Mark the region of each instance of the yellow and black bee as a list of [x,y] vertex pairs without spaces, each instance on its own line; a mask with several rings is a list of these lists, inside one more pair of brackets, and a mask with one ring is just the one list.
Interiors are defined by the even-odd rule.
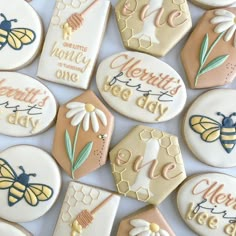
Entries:
[[8,204],[10,207],[14,205],[24,198],[29,205],[33,206],[37,206],[40,200],[41,201],[46,201],[50,199],[52,197],[53,193],[53,189],[47,185],[35,183],[31,184],[29,181],[30,176],[36,177],[36,174],[26,174],[24,169],[21,165],[19,168],[24,173],[22,173],[18,176],[7,161],[1,158],[0,159],[0,189],[7,189],[9,190],[8,195]]
[[7,43],[12,49],[17,50],[21,50],[24,45],[28,45],[34,42],[36,35],[34,31],[30,29],[26,28],[12,28],[12,23],[10,22],[17,22],[17,19],[15,19],[7,20],[6,16],[5,15],[1,13],[0,15],[3,19],[3,20],[0,24],[0,50],[4,48]]
[[215,141],[219,139],[226,152],[229,153],[233,150],[236,144],[236,124],[231,117],[236,116],[236,112],[232,113],[231,115],[227,117],[223,114],[217,111],[217,115],[224,117],[223,118],[222,124],[208,117],[200,115],[194,115],[190,117],[189,123],[192,130],[201,135],[202,140],[210,143]]

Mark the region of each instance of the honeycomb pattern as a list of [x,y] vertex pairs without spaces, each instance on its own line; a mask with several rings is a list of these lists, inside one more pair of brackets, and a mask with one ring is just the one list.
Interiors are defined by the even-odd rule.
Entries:
[[[122,144],[118,144],[110,153],[112,172],[115,179],[117,189],[119,193],[126,196],[133,197],[140,201],[147,202],[154,204],[159,195],[157,190],[164,187],[160,185],[161,172],[155,174],[158,178],[158,182],[156,178],[154,179],[155,183],[154,182],[150,185],[151,182],[143,182],[143,186],[137,186],[137,191],[132,184],[134,180],[132,176],[132,183],[129,179],[129,176],[135,174],[137,182],[138,175],[133,172],[132,165],[136,159],[133,153],[134,151],[132,147],[128,150],[128,145],[125,144],[130,142],[130,137],[134,138],[138,136],[137,141],[139,140],[143,141],[147,146],[149,139],[156,139],[160,146],[161,155],[157,154],[158,162],[162,163],[163,166],[168,163],[175,163],[178,169],[179,173],[183,173],[182,177],[174,183],[170,185],[168,183],[168,188],[172,188],[174,190],[183,179],[184,181],[185,172],[181,153],[177,137],[171,135],[161,131],[154,129],[146,128],[142,128],[145,126],[138,126],[130,132],[135,132],[135,137],[130,134],[122,140]],[[124,152],[128,153],[129,150],[129,158],[125,158],[129,161],[121,161],[117,163],[117,157]],[[171,191],[167,190],[166,198]],[[142,163],[143,167],[147,165],[144,161]],[[145,170],[150,172],[150,169]],[[112,153],[115,153],[114,157]],[[161,161],[160,158],[164,158]],[[158,168],[160,172],[161,168]],[[136,153],[135,155],[140,155]],[[150,165],[147,167],[150,168]]]
[[67,223],[71,222],[72,218],[72,214],[71,211],[76,205],[81,203],[88,206],[89,205],[93,204],[93,202],[99,199],[100,195],[101,194],[99,190],[92,187],[84,186],[82,186],[78,189],[76,189],[73,185],[68,189],[67,194],[63,207],[63,212],[61,216],[63,222]]
[[62,11],[66,8],[68,8],[68,7],[77,9],[81,7],[81,5],[89,1],[90,0],[57,0],[55,10],[54,8],[54,13],[51,22],[54,25],[59,25],[63,23],[60,17]]
[[[118,24],[122,37],[123,42],[126,47],[140,51],[144,51],[145,52],[150,53],[154,50],[156,45],[161,43],[157,37],[155,27],[153,27],[153,32],[147,32],[143,30],[142,32],[135,32],[138,30],[133,29],[134,25],[140,23],[137,20],[137,14],[132,14],[137,12],[142,10],[140,9],[144,6],[140,0],[141,4],[139,4],[139,1],[131,0],[120,0],[117,5],[115,9],[116,16]],[[181,13],[186,15],[187,19],[191,20],[190,14],[187,2],[186,0],[162,0],[165,1],[171,1],[175,5],[175,9],[180,11]],[[124,11],[122,10],[125,6],[127,14],[124,14]],[[161,31],[161,34],[165,34],[165,31]],[[152,9],[152,13],[153,12],[158,9]],[[163,44],[164,47],[168,47],[168,45],[166,46]],[[131,8],[131,2],[133,5]],[[162,26],[161,28],[163,28],[163,24]],[[163,23],[166,24],[168,23]],[[184,31],[183,34],[184,36]]]

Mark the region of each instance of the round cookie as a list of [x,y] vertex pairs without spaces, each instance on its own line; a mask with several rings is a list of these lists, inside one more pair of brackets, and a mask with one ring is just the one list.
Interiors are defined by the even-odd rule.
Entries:
[[36,147],[25,145],[20,145],[18,146],[14,146],[7,149],[0,153],[0,218],[13,222],[26,222],[35,220],[45,214],[52,206],[55,202],[59,194],[61,185],[61,177],[59,169],[53,158],[46,152]]
[[180,186],[177,196],[177,204],[180,215],[184,221],[197,235],[206,236],[214,235],[215,236],[235,236],[236,228],[235,222],[236,204],[235,206],[236,196],[234,190],[236,186],[236,178],[225,174],[217,173],[205,173],[191,176]]
[[190,107],[185,117],[183,128],[184,136],[188,146],[195,156],[201,161],[211,166],[223,168],[236,166],[236,160],[235,158],[236,150],[235,146],[236,142],[236,102],[236,90],[228,89],[216,89],[205,93],[195,100]]
[[217,0],[219,1],[213,0],[191,0],[191,2],[198,6],[202,8],[208,9],[212,9],[216,8],[225,7],[229,6],[236,2],[235,0]]
[[37,55],[40,51],[43,37],[43,30],[40,18],[33,8],[25,1],[19,0],[2,0],[1,4],[0,25],[0,59],[1,63],[0,66],[0,70],[15,70],[23,67],[30,63]]

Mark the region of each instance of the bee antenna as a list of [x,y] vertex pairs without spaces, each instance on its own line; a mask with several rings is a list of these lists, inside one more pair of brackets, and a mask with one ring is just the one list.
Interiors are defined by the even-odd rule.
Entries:
[[231,118],[232,116],[236,116],[236,112],[232,113],[229,117]]
[[17,22],[17,19],[11,19],[13,20],[9,20],[12,22]]
[[23,167],[24,166],[19,166],[19,169],[22,170],[23,173],[25,173],[25,171]]
[[4,18],[4,20],[7,20],[5,15],[2,13],[1,12],[0,16]]
[[225,115],[220,112],[217,112],[218,117],[219,116],[223,116],[221,117],[226,118]]
[[30,173],[32,174],[28,174],[28,176],[31,176],[36,177],[36,174],[34,173]]

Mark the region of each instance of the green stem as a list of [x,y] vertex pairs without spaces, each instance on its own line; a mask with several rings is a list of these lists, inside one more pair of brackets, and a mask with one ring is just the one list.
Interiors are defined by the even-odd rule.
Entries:
[[[76,148],[78,137],[79,130],[80,128],[80,124],[79,124],[76,129],[76,131],[74,139],[73,147],[72,152],[73,160],[74,160]],[[75,163],[71,163],[71,171],[72,177],[74,180],[74,171],[73,164]]]
[[201,74],[202,73],[200,73],[202,69],[210,54],[216,45],[223,36],[225,32],[223,32],[220,34],[219,35],[213,43],[206,54],[206,56],[205,56],[203,61],[199,68],[195,78],[195,81],[194,86],[196,87],[198,83],[199,78]]

